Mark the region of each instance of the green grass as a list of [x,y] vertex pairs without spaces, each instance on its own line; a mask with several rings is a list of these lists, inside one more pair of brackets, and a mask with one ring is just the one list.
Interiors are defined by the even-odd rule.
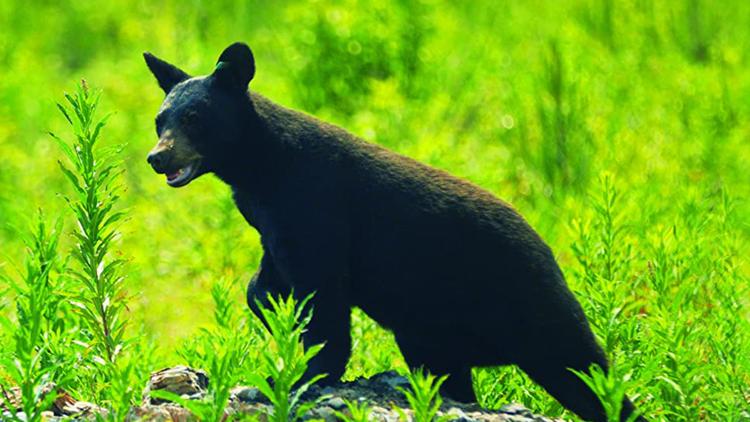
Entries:
[[[213,177],[203,177],[184,189],[171,189],[145,165],[145,155],[156,141],[152,121],[163,95],[141,60],[146,49],[196,74],[209,73],[221,49],[235,40],[246,40],[255,51],[257,70],[251,89],[340,125],[361,136],[472,181],[511,202],[549,242],[619,376],[638,405],[652,420],[742,420],[750,417],[750,351],[748,262],[743,253],[750,239],[750,145],[750,3],[738,0],[715,4],[705,0],[588,0],[523,2],[408,0],[322,0],[314,2],[175,1],[147,2],[65,0],[58,2],[0,2],[0,272],[10,280],[0,284],[0,309],[2,342],[0,384],[22,385],[32,413],[34,385],[49,377],[87,400],[102,400],[119,409],[136,399],[150,371],[180,362],[220,371],[222,360],[241,359],[245,368],[260,367],[264,332],[247,314],[243,291],[261,256],[258,238],[235,210],[227,188]],[[46,132],[71,140],[69,124],[54,105],[83,78],[102,92],[99,118],[112,111],[96,145],[116,151],[118,196],[112,212],[125,212],[107,246],[107,263],[122,259],[116,304],[119,318],[105,333],[101,324],[87,326],[70,305],[71,300],[95,307],[105,298],[72,275],[86,269],[75,256],[80,230],[65,198],[75,201],[79,194],[57,164],[68,159]],[[539,412],[573,418],[515,368],[475,370],[475,387],[484,405],[494,407],[516,400]],[[390,336],[360,312],[354,315],[354,354],[345,377],[351,378],[405,366]],[[38,208],[44,209],[46,226],[26,248],[23,240]],[[119,338],[111,336],[119,321],[125,323]],[[242,382],[250,372],[233,374]],[[234,343],[237,331],[245,341]]]
[[[48,230],[40,213],[39,220],[30,237],[26,240],[27,254],[23,272],[15,278],[4,279],[15,294],[16,320],[2,318],[3,333],[14,347],[8,350],[0,357],[3,373],[9,382],[20,389],[20,403],[19,407],[29,421],[42,421],[42,412],[56,399],[54,394],[43,395],[42,386],[53,379],[63,381],[63,377],[55,373],[61,366],[48,359],[50,347],[47,343],[56,343],[47,336],[57,328],[57,310],[61,303],[61,296],[55,292],[60,280],[53,275],[58,259],[57,248],[59,237],[59,228]],[[9,389],[4,388],[0,397],[4,409],[10,406],[10,396],[5,393]],[[24,420],[12,413],[11,420],[20,422]]]
[[440,387],[449,376],[445,375],[438,377],[427,372],[422,368],[416,368],[411,372],[406,374],[410,384],[410,388],[405,388],[397,387],[404,395],[409,403],[410,408],[414,411],[414,422],[426,422],[439,421],[446,418],[438,418],[437,413],[442,403],[442,399],[439,392]]

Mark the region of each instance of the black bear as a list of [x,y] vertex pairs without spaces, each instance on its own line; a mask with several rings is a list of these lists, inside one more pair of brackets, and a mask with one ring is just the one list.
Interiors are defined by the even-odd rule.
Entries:
[[[590,329],[581,307],[569,289],[548,246],[512,207],[473,184],[360,139],[342,129],[281,106],[247,88],[256,70],[253,56],[248,46],[237,42],[223,51],[212,74],[196,78],[146,52],[145,61],[167,95],[155,119],[159,142],[148,155],[148,163],[174,187],[183,186],[203,173],[212,172],[232,188],[237,207],[249,224],[259,231],[264,252],[261,263],[248,288],[248,306],[255,308],[255,298],[264,299],[267,292],[305,296],[314,291],[314,316],[304,339],[306,344],[326,343],[321,353],[311,362],[309,374],[326,373],[330,382],[340,379],[350,354],[350,311],[355,305],[393,333],[409,366],[423,366],[433,373],[450,375],[444,386],[445,395],[466,402],[475,401],[471,378],[471,368],[512,364],[518,365],[566,407],[587,420],[605,421],[604,409],[591,390],[568,369],[586,370],[594,363],[606,368],[607,362]],[[633,405],[625,398],[622,419],[633,413]]]

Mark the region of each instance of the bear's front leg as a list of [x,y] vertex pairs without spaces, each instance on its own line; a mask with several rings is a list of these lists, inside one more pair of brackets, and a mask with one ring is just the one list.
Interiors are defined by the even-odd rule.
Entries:
[[258,269],[249,282],[247,289],[247,303],[252,312],[260,319],[267,329],[270,329],[258,305],[259,302],[265,308],[271,307],[268,298],[269,294],[276,299],[279,295],[285,297],[289,295],[291,291],[290,287],[283,284],[275,268],[272,260],[270,254],[265,253],[262,258]]
[[[350,310],[343,297],[335,293],[323,290],[316,292],[307,309],[313,308],[312,319],[303,335],[303,341],[306,348],[318,344],[324,344],[323,348],[308,364],[308,369],[303,378],[303,382],[318,374],[328,374],[320,383],[331,384],[339,381],[343,375],[351,352],[350,321]],[[295,289],[295,295],[299,301],[305,297],[301,290],[299,295]]]
[[278,296],[286,296],[293,292],[298,303],[312,293],[313,297],[308,303],[304,313],[312,311],[313,316],[303,335],[303,341],[306,348],[318,344],[324,344],[323,348],[308,364],[308,369],[303,378],[303,382],[318,374],[327,374],[322,383],[333,383],[339,381],[345,370],[350,354],[351,347],[350,328],[350,307],[345,288],[344,271],[335,271],[342,266],[330,267],[322,264],[326,261],[323,254],[316,254],[316,249],[309,249],[306,259],[301,259],[277,244],[276,248],[267,247],[258,270],[249,283],[247,293],[247,301],[250,308],[268,328],[257,303],[265,307],[269,306],[267,295]]
[[321,382],[332,383],[339,381],[344,372],[351,350],[350,325],[350,302],[348,293],[347,262],[342,247],[347,243],[336,236],[331,235],[342,231],[329,231],[322,233],[312,233],[301,229],[293,232],[294,236],[286,237],[270,237],[268,244],[274,267],[281,281],[294,295],[298,302],[313,293],[305,312],[312,310],[312,318],[303,335],[305,348],[317,344],[324,344],[323,348],[308,364],[308,369],[302,381],[322,373],[328,374]]

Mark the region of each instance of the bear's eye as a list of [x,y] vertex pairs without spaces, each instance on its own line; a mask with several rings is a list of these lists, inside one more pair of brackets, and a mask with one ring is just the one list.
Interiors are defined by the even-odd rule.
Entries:
[[161,136],[160,135],[163,129],[165,119],[163,115],[158,115],[156,119],[155,120],[155,126],[156,128],[157,136]]
[[198,112],[194,110],[190,110],[185,112],[180,116],[180,122],[183,127],[188,127],[195,124],[198,118]]

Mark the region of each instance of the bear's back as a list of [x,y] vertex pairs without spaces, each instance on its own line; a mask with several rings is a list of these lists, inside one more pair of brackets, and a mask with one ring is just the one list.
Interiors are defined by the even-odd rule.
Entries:
[[[366,311],[370,302],[377,304],[390,300],[394,304],[382,315],[371,315],[385,325],[391,320],[441,324],[440,317],[425,308],[461,307],[469,314],[474,310],[481,312],[505,310],[510,321],[523,315],[520,307],[528,307],[530,303],[518,304],[517,297],[529,297],[528,291],[558,292],[553,295],[536,297],[542,307],[556,307],[556,300],[547,301],[567,289],[549,247],[511,206],[478,186],[442,171],[362,140],[335,126],[323,124],[333,161],[325,161],[337,171],[336,188],[346,190],[351,238],[351,278],[358,280],[352,293]],[[414,297],[421,297],[426,307],[414,306]],[[374,311],[381,311],[383,307],[373,306]],[[453,324],[457,321],[441,321],[445,324]],[[518,321],[517,327],[524,327],[523,321]],[[474,319],[467,315],[466,322]],[[407,315],[399,315],[398,309]]]
[[[309,198],[303,207],[346,207],[335,216],[342,219],[348,233],[348,296],[352,304],[360,307],[382,325],[397,332],[450,329],[457,330],[486,330],[492,327],[477,326],[476,321],[507,321],[506,329],[516,335],[536,331],[535,324],[565,324],[569,318],[581,320],[582,312],[566,285],[549,247],[513,208],[482,188],[447,173],[358,138],[343,129],[305,114],[279,106],[259,96],[253,96],[274,142],[279,142],[285,155],[279,163],[298,192],[305,191]],[[284,210],[291,217],[302,217],[313,225],[309,214],[324,215],[324,211],[292,207]],[[434,309],[462,309],[461,319],[454,312],[436,313]]]

